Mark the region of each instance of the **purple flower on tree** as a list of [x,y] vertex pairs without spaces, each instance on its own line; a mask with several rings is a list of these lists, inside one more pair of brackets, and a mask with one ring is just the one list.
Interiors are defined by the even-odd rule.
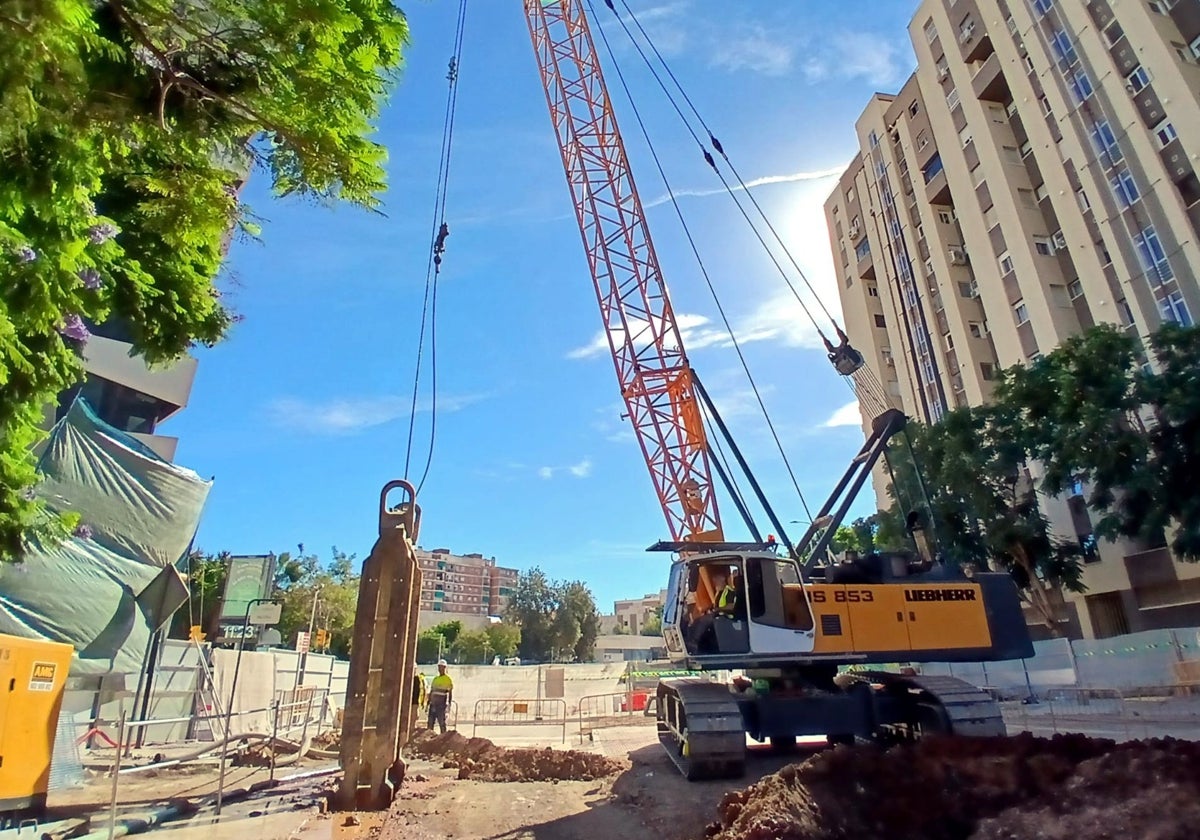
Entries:
[[79,316],[75,314],[70,314],[65,317],[63,326],[59,328],[60,334],[69,339],[80,342],[86,342],[90,336],[90,332]]
[[17,251],[17,258],[24,263],[29,263],[37,259],[37,252],[32,248],[28,246],[24,246]]
[[81,539],[88,540],[92,539],[93,535],[93,529],[88,525],[84,523],[78,524],[73,531],[73,535]]
[[88,233],[89,241],[96,246],[102,244],[115,236],[118,231],[116,227],[110,223],[101,223],[90,227]]
[[85,268],[78,272],[79,278],[87,289],[92,290],[97,290],[103,286],[103,279],[97,270],[93,268]]

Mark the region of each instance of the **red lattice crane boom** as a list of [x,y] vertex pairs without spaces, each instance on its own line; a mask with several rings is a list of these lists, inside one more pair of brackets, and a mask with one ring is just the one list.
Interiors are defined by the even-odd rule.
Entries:
[[673,539],[720,541],[723,536],[710,469],[707,443],[690,368],[678,324],[670,302],[584,12],[582,0],[524,0],[526,16],[621,391]]

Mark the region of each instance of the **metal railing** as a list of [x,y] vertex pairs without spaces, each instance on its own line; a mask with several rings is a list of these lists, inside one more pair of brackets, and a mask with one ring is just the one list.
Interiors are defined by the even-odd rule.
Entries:
[[656,694],[651,691],[627,691],[625,692],[588,695],[580,698],[576,710],[576,718],[580,743],[593,731],[600,728],[646,722],[647,718],[653,719]]
[[1048,735],[1060,733],[1076,733],[1117,740],[1125,740],[1169,736],[1200,741],[1200,690],[1192,686],[1168,685],[1124,689],[1066,688],[1045,690],[1032,702],[1001,702],[1003,715],[1010,732],[1027,731],[1035,735]]
[[562,743],[566,743],[567,715],[566,700],[557,698],[543,699],[508,699],[480,699],[475,702],[472,720],[472,737],[479,727],[508,726],[523,726],[560,727],[562,732]]

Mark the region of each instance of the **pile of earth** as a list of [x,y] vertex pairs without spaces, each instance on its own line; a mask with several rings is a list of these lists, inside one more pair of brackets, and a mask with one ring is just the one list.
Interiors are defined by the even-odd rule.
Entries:
[[836,838],[887,838],[891,840],[970,840],[1134,838],[1185,840],[1196,837],[1200,818],[1200,743],[1170,739],[1122,743],[1076,735],[1057,735],[1048,740],[1024,734],[1006,739],[930,738],[884,751],[867,747],[840,747],[787,767],[743,790],[726,794],[719,806],[719,820],[705,832],[713,840],[832,840]]
[[443,766],[458,768],[458,778],[497,782],[562,781],[572,780],[589,781],[613,775],[624,769],[622,762],[600,755],[571,750],[516,748],[499,747],[486,738],[467,738],[453,730],[436,736],[426,730],[418,732],[406,747],[404,754],[415,757],[443,760]]

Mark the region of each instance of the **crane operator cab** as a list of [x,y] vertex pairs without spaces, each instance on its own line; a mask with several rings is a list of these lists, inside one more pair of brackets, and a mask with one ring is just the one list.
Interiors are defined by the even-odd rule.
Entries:
[[814,623],[797,564],[793,559],[762,553],[718,554],[679,559],[673,564],[664,611],[664,638],[672,658],[743,658],[752,653],[794,653],[812,650]]

